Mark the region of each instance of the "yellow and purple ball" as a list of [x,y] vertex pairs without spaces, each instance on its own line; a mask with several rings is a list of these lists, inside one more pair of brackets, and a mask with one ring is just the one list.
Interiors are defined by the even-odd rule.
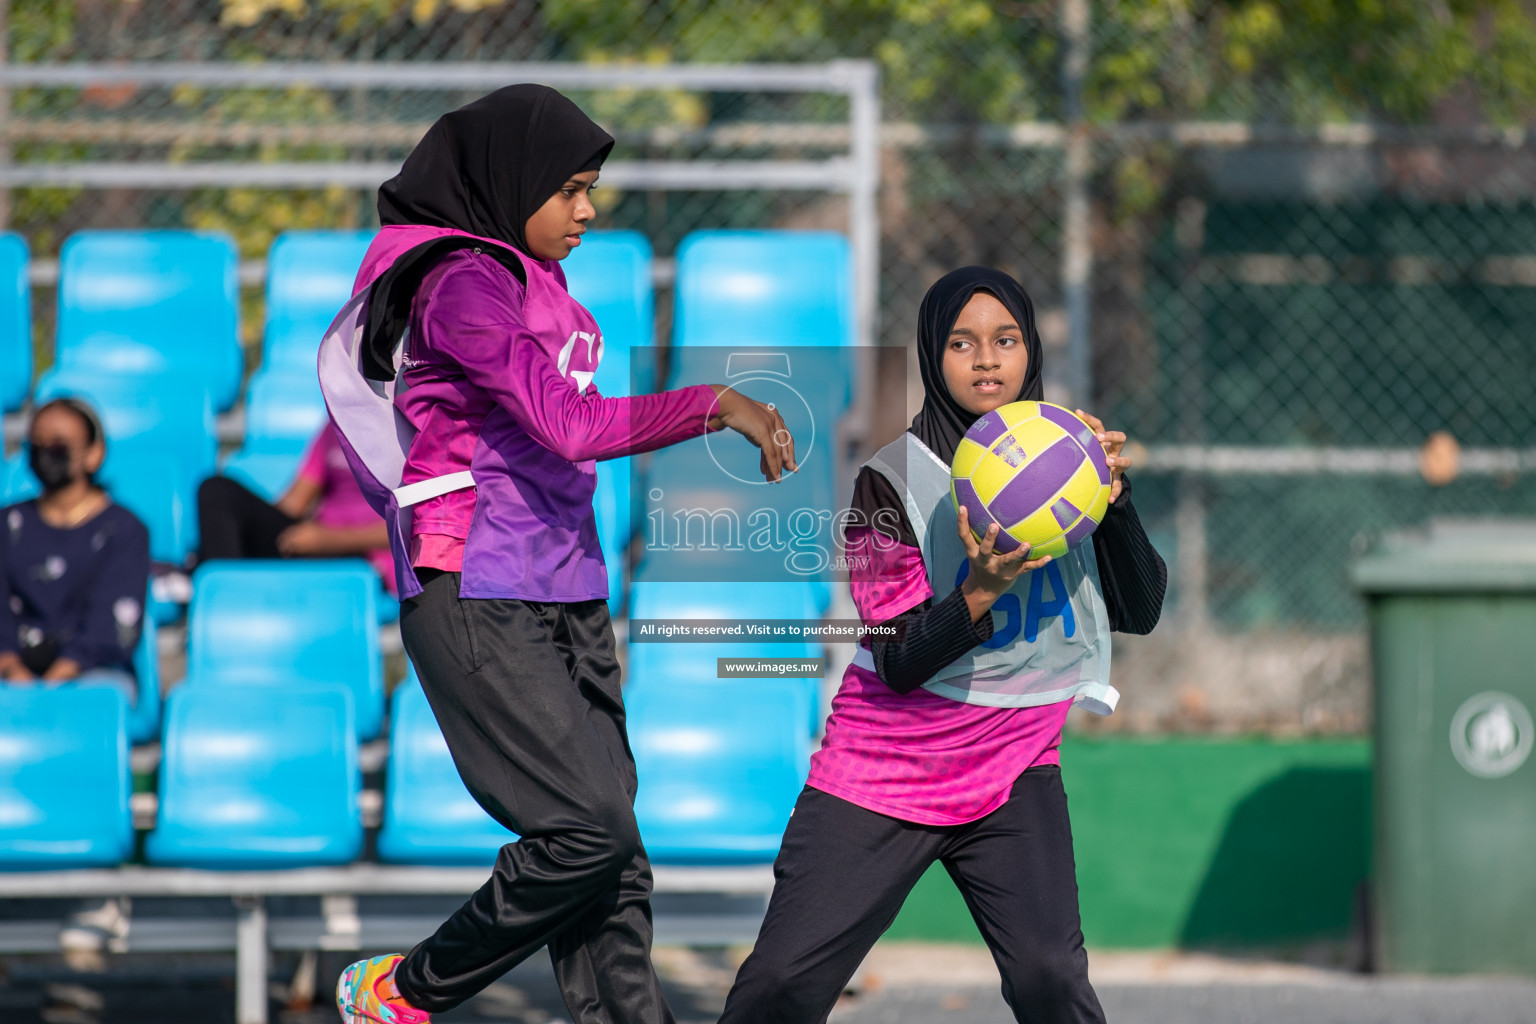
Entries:
[[1014,551],[1023,544],[1030,545],[1029,558],[1059,557],[1091,535],[1104,516],[1109,500],[1111,478],[1104,450],[1091,429],[1071,411],[1047,402],[1024,401],[1007,404],[978,418],[959,443],[952,462],[952,496],[957,508],[966,507],[972,531],[979,541],[994,521],[1001,526],[993,548],[1000,552]]

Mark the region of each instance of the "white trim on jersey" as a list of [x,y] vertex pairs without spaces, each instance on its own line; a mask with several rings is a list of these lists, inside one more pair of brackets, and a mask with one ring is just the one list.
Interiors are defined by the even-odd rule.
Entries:
[[393,492],[401,509],[451,492],[475,486],[475,482],[471,471],[465,470],[438,476],[395,488]]

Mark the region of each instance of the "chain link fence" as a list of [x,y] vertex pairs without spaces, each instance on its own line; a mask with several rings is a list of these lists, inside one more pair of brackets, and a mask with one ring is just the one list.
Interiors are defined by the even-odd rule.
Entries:
[[[917,303],[930,281],[959,264],[988,263],[1015,273],[1035,296],[1046,346],[1049,398],[1088,405],[1134,438],[1136,501],[1173,577],[1160,632],[1122,647],[1127,710],[1102,728],[1357,731],[1368,722],[1363,609],[1346,584],[1348,563],[1378,533],[1440,516],[1528,515],[1533,507],[1536,270],[1536,150],[1524,128],[1536,106],[1536,26],[1516,0],[1307,4],[1149,0],[648,0],[0,0],[13,68],[63,63],[556,61],[622,63],[876,60],[882,73],[879,341],[869,445],[898,433],[921,399],[910,351]],[[485,90],[319,87],[298,81],[273,87],[209,88],[186,84],[15,85],[0,95],[0,157],[9,173],[40,165],[183,163],[382,165],[399,162],[435,117]],[[37,265],[36,352],[46,366],[51,337],[50,260],[67,234],[86,227],[195,227],[231,231],[247,260],[244,329],[254,360],[260,331],[260,257],[280,230],[373,225],[373,187],[361,184],[88,187],[29,180],[6,193],[7,226],[28,236]],[[570,90],[619,140],[614,160],[825,160],[850,150],[846,96],[674,89]],[[604,226],[643,231],[659,255],[658,339],[669,336],[667,259],[686,233],[738,225],[851,229],[847,196],[809,188],[655,190],[599,189]],[[1073,245],[1092,256],[1086,277],[1071,269]]]

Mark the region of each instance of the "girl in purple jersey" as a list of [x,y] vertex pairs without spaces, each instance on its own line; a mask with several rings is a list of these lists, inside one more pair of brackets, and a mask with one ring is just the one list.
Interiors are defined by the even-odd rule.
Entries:
[[862,644],[846,673],[774,866],[775,886],[760,934],[728,997],[721,1024],[819,1024],[919,878],[938,861],[954,879],[998,964],[1005,999],[1018,1020],[1037,1024],[1102,1022],[1103,1015],[1088,978],[1079,917],[1070,827],[1057,750],[1064,721],[1074,701],[1106,714],[1116,698],[1108,682],[1108,631],[1149,632],[1159,617],[1167,574],[1131,506],[1124,435],[1081,413],[1111,472],[1111,503],[1093,539],[1058,558],[1029,559],[1027,545],[1005,554],[995,550],[996,523],[979,543],[949,496],[950,465],[957,445],[977,419],[1004,404],[1042,398],[1041,346],[1029,297],[1010,275],[969,266],[936,281],[920,305],[918,347],[925,402],[908,431],[872,457],[856,478],[853,505],[860,513],[846,536],[853,598],[866,624],[901,622],[901,639]]
[[401,634],[462,778],[481,807],[522,838],[502,848],[487,882],[433,934],[408,953],[358,962],[342,974],[336,994],[344,1021],[414,1024],[461,1003],[546,944],[573,1022],[671,1023],[651,962],[650,868],[634,819],[636,776],[627,738],[605,571],[592,508],[595,460],[645,452],[730,426],[763,450],[761,469],[770,481],[796,466],[793,444],[778,413],[721,385],[700,385],[652,395],[605,399],[591,383],[604,348],[599,325],[567,292],[559,264],[579,243],[595,213],[588,196],[614,140],[564,96],[540,85],[502,89],[438,120],[378,197],[383,228],[364,261],[355,291],[368,293],[364,375],[393,381],[395,343],[410,329],[394,406],[415,429],[395,497],[412,508],[407,531],[393,506],[385,506],[401,604]]

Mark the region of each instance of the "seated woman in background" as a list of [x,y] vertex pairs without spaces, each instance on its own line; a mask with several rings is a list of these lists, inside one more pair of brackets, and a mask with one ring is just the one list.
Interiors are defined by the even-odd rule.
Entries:
[[372,564],[392,593],[395,589],[394,572],[385,525],[360,492],[332,426],[327,422],[311,443],[291,487],[272,504],[229,477],[217,476],[204,481],[198,492],[201,561],[220,559],[363,556]]
[[75,398],[59,398],[44,404],[34,415],[29,431],[30,465],[43,489],[41,496],[0,509],[0,676],[10,682],[107,681],[121,688],[132,705],[137,689],[132,663],[142,628],[150,565],[148,530],[130,511],[117,505],[93,479],[106,454],[102,423],[89,405]]

